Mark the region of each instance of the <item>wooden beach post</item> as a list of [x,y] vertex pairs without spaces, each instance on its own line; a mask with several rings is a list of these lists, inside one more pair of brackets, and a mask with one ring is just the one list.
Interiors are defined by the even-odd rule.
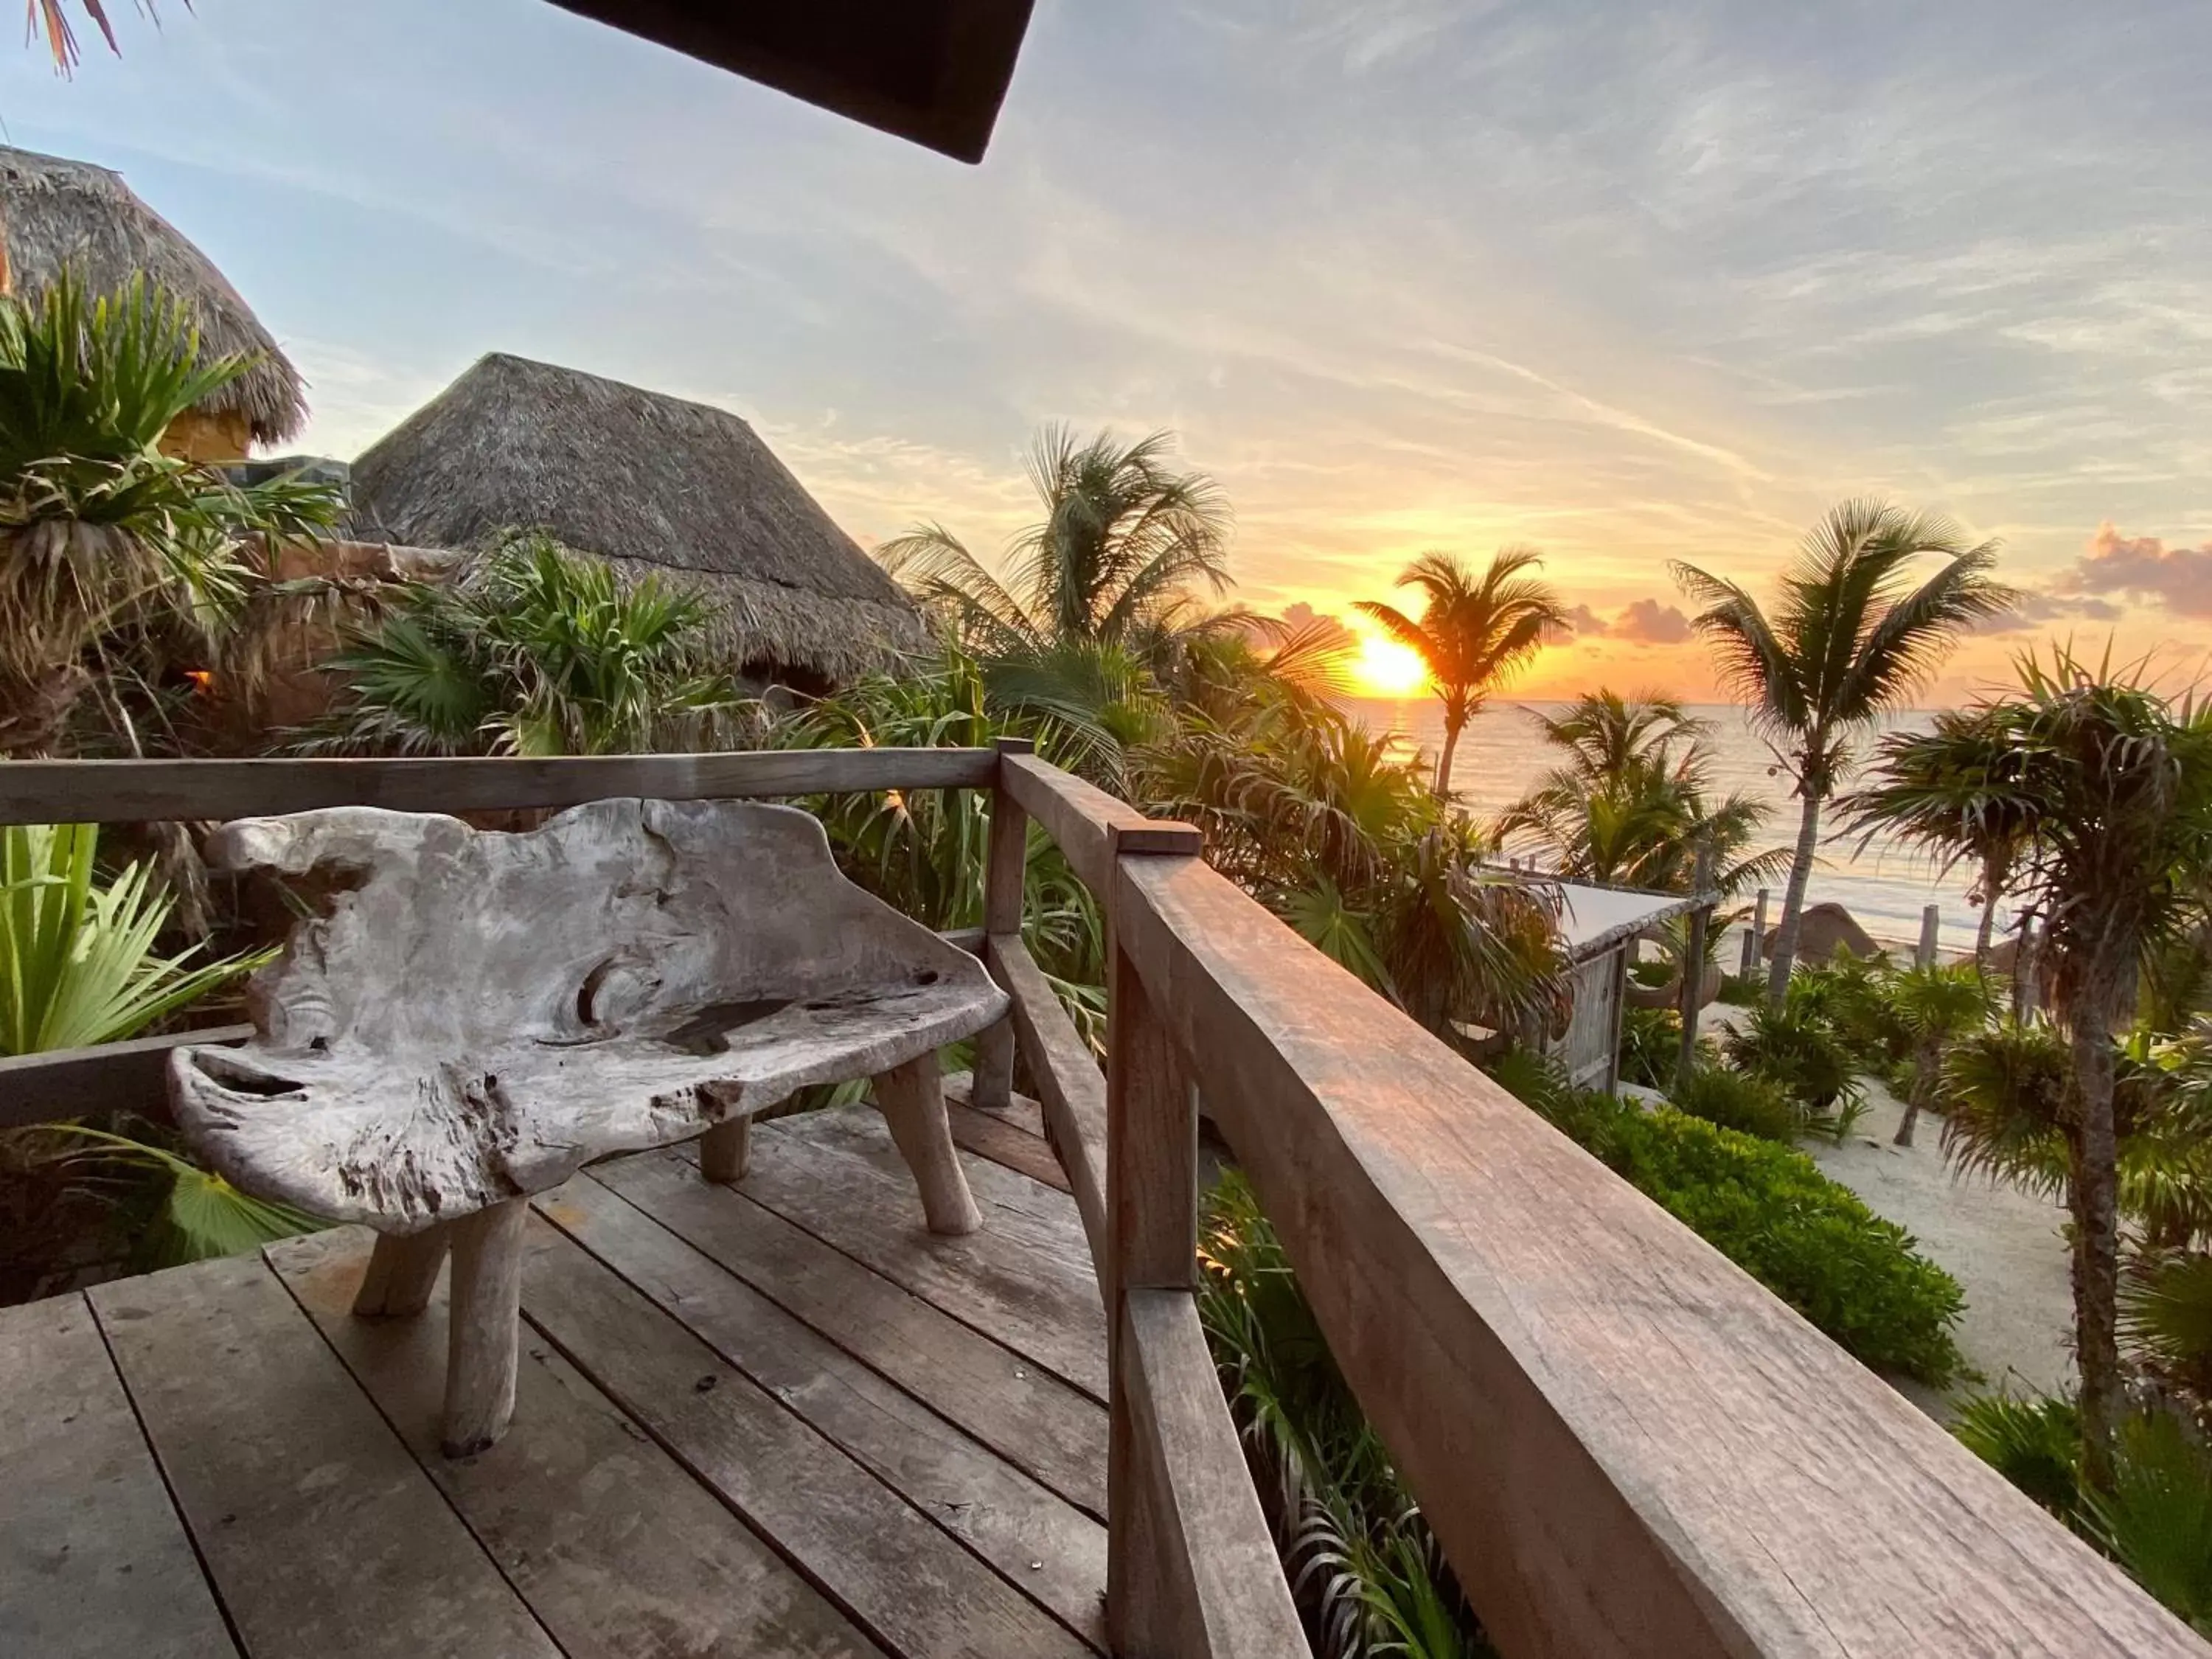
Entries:
[[1675,1076],[1678,1084],[1686,1077],[1695,1059],[1698,1024],[1703,994],[1706,940],[1714,906],[1711,886],[1714,875],[1714,854],[1710,838],[1700,840],[1692,883],[1696,902],[1689,915],[1682,971],[1680,1007],[1681,1029]]
[[1753,921],[1743,944],[1739,972],[1747,976],[1756,972],[1763,954],[1763,939],[1766,926],[1769,890],[1762,888],[1758,890]]

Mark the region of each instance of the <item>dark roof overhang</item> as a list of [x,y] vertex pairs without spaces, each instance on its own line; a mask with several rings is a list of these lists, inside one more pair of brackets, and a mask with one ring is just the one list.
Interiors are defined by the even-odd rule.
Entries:
[[1030,13],[1033,0],[554,0],[564,8],[786,92],[791,95],[963,161],[981,161],[1012,76]]

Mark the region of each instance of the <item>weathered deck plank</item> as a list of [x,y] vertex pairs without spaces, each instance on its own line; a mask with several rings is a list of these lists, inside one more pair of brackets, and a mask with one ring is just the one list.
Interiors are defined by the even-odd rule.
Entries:
[[1106,1415],[1103,1407],[1018,1351],[1003,1346],[738,1192],[706,1182],[690,1162],[665,1151],[610,1162],[590,1172],[721,1267],[1065,1498],[1103,1520],[1105,1505]]
[[957,1102],[979,1112],[988,1120],[1005,1123],[1042,1140],[1046,1134],[1042,1107],[1036,1099],[1019,1094],[1010,1095],[1008,1103],[1004,1109],[984,1109],[975,1106],[972,1096],[972,1075],[965,1073],[947,1073],[944,1082],[948,1102]]
[[701,1480],[713,1487],[882,1644],[901,1654],[974,1659],[1088,1659],[1089,1647],[792,1412],[771,1398],[654,1304],[543,1218],[532,1218],[524,1311],[529,1322]]
[[50,1659],[235,1659],[236,1653],[89,1310],[80,1294],[0,1310],[0,1653]]
[[442,1286],[420,1316],[385,1322],[355,1319],[349,1310],[368,1255],[369,1235],[349,1228],[274,1245],[266,1255],[297,1300],[570,1659],[661,1659],[669,1654],[736,1659],[771,1653],[801,1659],[880,1659],[881,1650],[541,1340],[523,1342],[514,1425],[495,1448],[473,1457],[450,1461],[439,1454],[447,1302]]
[[1069,1197],[985,1158],[963,1156],[970,1188],[986,1218],[980,1231],[961,1237],[933,1237],[925,1231],[909,1179],[882,1127],[864,1112],[823,1112],[761,1124],[743,1193],[994,1340],[1036,1360],[1096,1399],[1106,1398],[1107,1369],[1104,1314],[1079,1218]]
[[1018,1123],[960,1102],[948,1101],[947,1109],[952,1139],[958,1146],[1072,1195],[1072,1188],[1052,1149],[1041,1135],[1030,1133]]
[[1103,1526],[1026,1475],[722,1268],[609,1188],[580,1178],[538,1200],[539,1212],[748,1376],[1087,1641],[1104,1644],[1098,1600],[1105,1582],[1106,1542]]
[[260,1257],[251,1255],[112,1283],[90,1291],[91,1304],[218,1594],[252,1659],[560,1659],[556,1648]]
[[[1106,1415],[1098,1401],[1103,1328],[1071,1200],[987,1155],[962,1157],[989,1217],[981,1245],[928,1236],[903,1167],[870,1107],[765,1124],[757,1162],[799,1218],[701,1178],[672,1152],[602,1164],[554,1204],[575,1237],[533,1220],[518,1413],[507,1440],[478,1457],[450,1462],[438,1455],[445,1298],[415,1319],[364,1322],[349,1313],[368,1240],[343,1230],[0,1315],[0,1652],[191,1659],[514,1655],[608,1659],[776,1652],[822,1659],[1086,1659],[1101,1638]],[[1044,1146],[1019,1099],[1007,1114],[979,1114],[991,1152],[1020,1163]]]

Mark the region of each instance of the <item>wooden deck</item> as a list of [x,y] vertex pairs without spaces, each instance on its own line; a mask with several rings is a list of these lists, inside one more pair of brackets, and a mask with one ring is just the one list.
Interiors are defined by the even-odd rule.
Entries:
[[703,1182],[686,1147],[603,1164],[538,1203],[524,1295],[523,1369],[514,1428],[490,1453],[453,1462],[437,1453],[444,1297],[419,1321],[371,1324],[348,1315],[369,1237],[349,1228],[0,1313],[0,1654],[61,1659],[619,1656],[881,1655],[1048,1659],[1102,1649],[1107,1424],[1104,1318],[1081,1225],[1030,1103],[1002,1116],[952,1109],[985,1229],[962,1240],[928,1236],[910,1180],[872,1109],[855,1107],[758,1125],[750,1175],[736,1192]]

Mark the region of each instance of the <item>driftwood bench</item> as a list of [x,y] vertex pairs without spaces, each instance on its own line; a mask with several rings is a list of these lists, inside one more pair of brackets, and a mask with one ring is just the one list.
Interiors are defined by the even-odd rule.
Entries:
[[524,1222],[530,1195],[557,1186],[592,1159],[703,1136],[701,1165],[710,1180],[743,1176],[750,1116],[810,1085],[873,1077],[877,1101],[915,1179],[932,1231],[967,1233],[980,1221],[950,1139],[934,1051],[1000,1019],[1007,1001],[976,960],[853,885],[835,867],[820,824],[796,809],[744,803],[617,799],[574,808],[527,834],[478,831],[454,818],[351,807],[231,823],[210,840],[214,866],[289,877],[323,912],[295,927],[283,957],[255,977],[249,996],[256,1036],[241,1048],[181,1048],[172,1059],[171,1091],[179,1124],[213,1166],[240,1188],[380,1233],[354,1311],[366,1317],[420,1313],[449,1249],[453,1257],[444,1449],[462,1456],[492,1444],[512,1414]]

